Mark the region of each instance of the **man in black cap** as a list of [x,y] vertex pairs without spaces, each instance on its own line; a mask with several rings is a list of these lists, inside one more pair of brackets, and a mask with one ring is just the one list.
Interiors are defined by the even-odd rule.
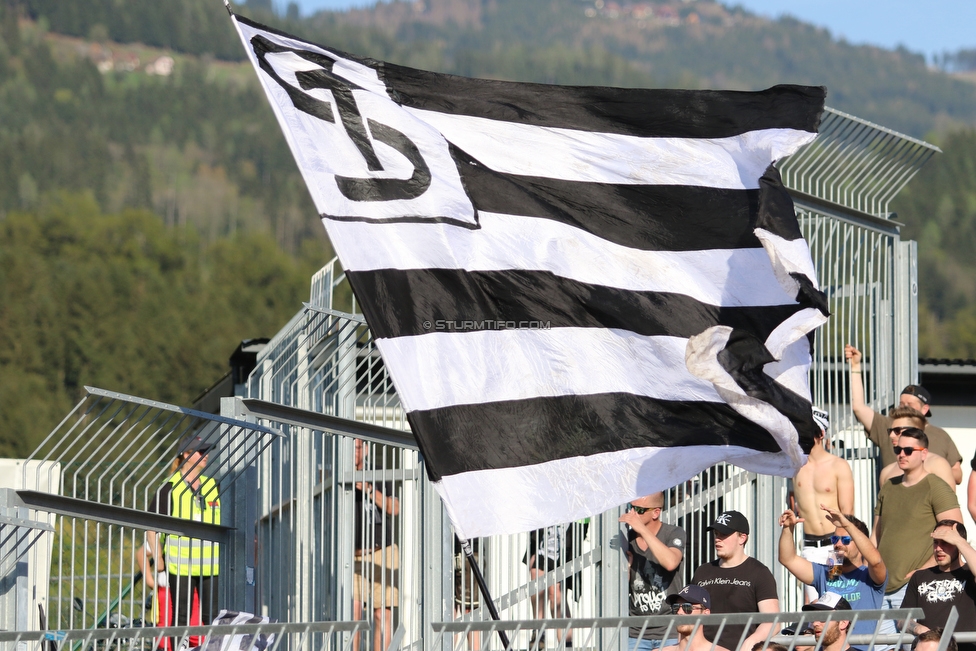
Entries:
[[[704,589],[696,585],[691,584],[684,587],[680,592],[668,596],[666,600],[673,615],[706,615],[711,613],[709,593]],[[703,626],[698,626],[695,620],[674,624],[678,637],[677,645],[665,647],[662,651],[729,651],[723,647],[717,645],[713,647],[711,642],[704,636]]]
[[[745,551],[750,529],[747,519],[739,511],[727,511],[720,514],[707,530],[712,531],[717,559],[697,567],[691,583],[707,589],[711,597],[711,613],[747,613],[751,612],[772,613],[779,612],[779,607],[776,582],[770,570],[757,560],[748,556]],[[739,642],[745,629],[743,625],[727,625],[719,638],[715,639],[718,627],[712,626],[706,627],[705,636],[714,639],[717,644],[732,649],[740,648],[751,649],[754,644],[765,640],[769,635],[774,634],[773,624],[768,622],[751,627],[741,646]]]
[[[892,419],[875,411],[866,404],[861,366],[862,354],[858,349],[848,343],[845,347],[845,356],[850,363],[852,408],[858,421],[862,424],[870,440],[878,446],[881,457],[881,467],[885,467],[897,461],[890,440]],[[925,426],[924,430],[929,439],[929,450],[947,459],[957,486],[962,480],[961,456],[951,438],[944,430],[929,423]],[[932,397],[925,388],[919,385],[908,385],[901,393],[898,407],[911,407],[927,418],[931,416],[930,402]]]
[[[812,625],[814,633],[820,644],[821,651],[848,651],[852,648],[847,644],[847,637],[851,621],[843,619],[832,619],[828,622],[813,620]],[[848,611],[852,610],[850,603],[841,595],[830,592],[825,592],[814,602],[803,606],[802,611]]]

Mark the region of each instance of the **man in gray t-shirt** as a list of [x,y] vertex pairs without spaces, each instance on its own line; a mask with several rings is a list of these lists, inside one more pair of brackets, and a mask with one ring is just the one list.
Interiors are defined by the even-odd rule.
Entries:
[[[666,615],[671,612],[665,597],[678,593],[683,586],[681,578],[681,567],[686,540],[686,533],[679,527],[663,523],[660,519],[664,503],[664,493],[658,493],[631,501],[627,512],[619,520],[629,526],[627,558],[629,562],[630,616]],[[677,632],[672,628],[667,640],[663,640],[667,627],[662,627],[630,628],[628,651],[648,651],[677,643]]]

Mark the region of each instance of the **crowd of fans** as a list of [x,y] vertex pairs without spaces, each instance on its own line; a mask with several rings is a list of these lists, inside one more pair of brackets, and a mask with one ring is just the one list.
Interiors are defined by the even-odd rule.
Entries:
[[[936,649],[953,606],[960,613],[955,632],[976,632],[976,581],[970,568],[976,566],[976,551],[969,543],[955,489],[963,478],[960,454],[947,432],[929,423],[930,395],[922,386],[910,385],[901,393],[899,405],[884,416],[865,404],[860,351],[849,345],[844,350],[850,365],[853,413],[880,452],[879,490],[871,526],[854,516],[855,478],[847,461],[831,452],[828,413],[815,408],[814,419],[821,429],[806,464],[794,478],[788,507],[779,518],[780,532],[778,561],[805,586],[803,610],[841,611],[920,608],[924,616],[906,621],[850,621],[857,618],[834,615],[829,623],[813,622],[811,631],[781,631],[814,634],[826,651],[866,650],[867,645],[847,644],[848,635],[907,632],[914,636],[913,649]],[[690,583],[683,586],[681,568],[687,536],[681,528],[662,521],[663,492],[632,501],[628,512],[620,518],[629,530],[630,614],[634,616],[780,612],[776,581],[770,569],[746,553],[751,523],[738,511],[724,511],[708,526],[717,558],[696,568]],[[663,648],[687,651],[710,649],[761,649],[775,630],[770,622],[752,626],[696,627],[689,622],[675,626],[631,628],[628,648],[646,651]],[[958,649],[976,651],[976,644],[960,643]],[[877,643],[875,649],[894,649]],[[795,537],[802,524],[802,540]]]

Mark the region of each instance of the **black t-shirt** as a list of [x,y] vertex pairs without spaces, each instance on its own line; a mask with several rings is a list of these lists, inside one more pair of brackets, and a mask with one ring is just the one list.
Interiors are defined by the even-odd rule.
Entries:
[[[711,613],[740,613],[759,612],[758,602],[770,599],[778,599],[775,579],[769,569],[756,559],[749,557],[741,564],[731,568],[721,568],[718,560],[698,566],[691,582],[704,588],[709,594],[711,602]],[[744,625],[729,626],[724,629],[720,639],[713,638],[718,630],[717,626],[704,626],[705,637],[709,640],[714,640],[717,645],[733,650],[738,644]],[[753,625],[749,631],[750,635],[759,625]]]
[[[629,550],[632,556],[629,573],[630,616],[649,616],[670,614],[670,607],[665,601],[667,596],[678,593],[683,586],[682,575],[683,560],[675,570],[669,571],[658,563],[650,549],[641,550],[636,541],[640,534],[631,529],[628,533]],[[667,546],[684,552],[686,536],[684,530],[679,527],[663,523],[655,537]],[[668,626],[647,627],[642,639],[661,640]],[[641,627],[631,627],[629,637],[636,638],[640,636]],[[671,636],[677,638],[676,632],[672,626]]]
[[[976,581],[973,574],[966,566],[945,573],[937,567],[917,570],[908,581],[902,608],[921,607],[925,617],[918,622],[929,628],[944,627],[952,606],[956,606],[959,612],[959,616],[956,631],[963,632],[976,632]],[[973,651],[976,647],[976,643],[967,644],[959,643],[960,650]]]
[[379,508],[371,496],[366,495],[369,491],[367,486],[373,486],[377,490],[382,493],[384,502],[394,495],[392,482],[372,483],[367,482],[362,485],[365,490],[355,487],[354,494],[355,502],[354,506],[355,514],[355,549],[375,549],[392,545],[394,539],[393,522],[392,518]]

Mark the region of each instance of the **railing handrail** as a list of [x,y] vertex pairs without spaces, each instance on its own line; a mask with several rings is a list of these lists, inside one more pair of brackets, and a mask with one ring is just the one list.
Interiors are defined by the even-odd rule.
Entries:
[[299,622],[295,623],[278,622],[255,624],[243,624],[192,626],[143,627],[66,629],[53,631],[0,631],[0,642],[43,641],[55,636],[60,641],[87,641],[107,639],[136,639],[166,637],[199,636],[253,635],[264,634],[282,635],[309,632],[348,633],[367,632],[372,628],[367,620],[352,621]]
[[690,621],[700,621],[704,625],[718,625],[722,623],[733,625],[772,623],[803,623],[815,621],[850,621],[856,614],[858,621],[880,621],[890,619],[900,620],[925,617],[921,608],[902,609],[831,611],[810,611],[767,613],[739,613],[696,615],[660,615],[644,617],[558,618],[519,620],[447,621],[431,623],[433,630],[453,633],[483,631],[510,630],[531,630],[577,628],[614,628],[652,626],[662,626],[672,622],[678,617]]

